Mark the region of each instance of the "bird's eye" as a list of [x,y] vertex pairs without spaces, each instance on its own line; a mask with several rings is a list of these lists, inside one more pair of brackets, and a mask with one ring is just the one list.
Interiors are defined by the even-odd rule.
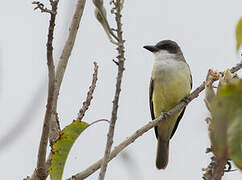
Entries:
[[163,45],[159,45],[158,48],[162,50],[166,50],[171,53],[177,53],[177,47],[170,44],[161,44]]

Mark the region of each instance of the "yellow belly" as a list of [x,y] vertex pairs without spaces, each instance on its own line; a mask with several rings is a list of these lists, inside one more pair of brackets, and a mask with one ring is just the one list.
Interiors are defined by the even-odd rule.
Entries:
[[[162,112],[167,112],[177,105],[185,96],[189,95],[190,91],[190,84],[189,79],[190,77],[181,78],[177,78],[176,75],[178,74],[174,74],[174,77],[170,75],[168,80],[160,79],[155,79],[154,82],[154,86],[152,99],[153,101],[155,119],[156,118],[160,116]],[[180,112],[166,121],[164,121],[159,123],[158,128],[158,135],[164,140],[168,140],[176,123],[176,121],[180,113]]]

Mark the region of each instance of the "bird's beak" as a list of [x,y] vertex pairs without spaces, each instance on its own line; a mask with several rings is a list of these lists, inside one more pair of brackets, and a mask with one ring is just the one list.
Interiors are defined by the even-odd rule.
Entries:
[[142,47],[152,52],[156,52],[160,50],[155,46],[151,46],[150,45]]

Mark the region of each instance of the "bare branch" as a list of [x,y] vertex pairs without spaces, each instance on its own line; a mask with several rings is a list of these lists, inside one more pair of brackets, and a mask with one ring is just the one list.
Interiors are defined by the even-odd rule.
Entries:
[[37,6],[33,9],[35,10],[39,9],[42,13],[45,12],[45,13],[54,14],[52,15],[56,14],[56,11],[51,10],[47,8],[45,8],[44,4],[38,1],[34,1],[31,3],[36,5]]
[[78,114],[77,121],[81,121],[85,114],[85,113],[88,109],[90,105],[91,101],[93,97],[93,93],[95,89],[97,80],[98,70],[98,66],[96,62],[94,62],[94,70],[92,82],[91,86],[89,87],[89,91],[88,91],[86,99],[83,104],[83,105]]
[[208,166],[207,168],[203,169],[205,172],[203,175],[203,179],[206,180],[221,180],[222,176],[223,176],[225,171],[225,167],[228,161],[227,159],[227,155],[224,155],[226,156],[219,158],[221,159],[217,159],[214,155],[211,159],[212,160]]
[[110,158],[111,147],[112,147],[113,142],[114,130],[117,118],[117,114],[118,108],[119,98],[121,90],[121,85],[124,69],[124,60],[125,62],[124,53],[124,41],[122,36],[121,11],[121,4],[120,0],[117,0],[115,3],[115,8],[116,12],[115,14],[115,18],[117,25],[118,45],[117,49],[118,53],[118,57],[117,55],[118,61],[118,71],[116,83],[116,87],[115,94],[113,102],[112,112],[111,121],[109,127],[109,131],[108,131],[106,147],[102,164],[99,176],[99,180],[104,180],[105,175],[108,162]]
[[[41,140],[43,139],[43,143],[41,143],[41,153],[39,150],[40,157],[38,161],[38,167],[34,172],[31,179],[45,179],[48,175],[48,169],[50,164],[49,157],[46,163],[46,150],[48,135],[50,139],[50,143],[53,143],[59,136],[59,123],[57,120],[56,115],[57,101],[61,85],[64,75],[67,64],[73,47],[80,22],[83,12],[85,5],[86,0],[78,0],[75,11],[72,21],[69,33],[68,38],[64,46],[59,62],[56,73],[54,76],[52,72],[51,77],[51,89],[49,86],[49,92],[52,92],[49,95],[46,114],[43,129]],[[53,49],[52,45],[53,35],[54,26],[55,24],[53,20],[55,20],[56,13],[52,14],[51,13],[51,17],[49,30],[52,34],[51,38],[48,34],[48,40],[47,45],[49,52],[47,49],[47,55],[53,62],[53,57],[51,52]],[[56,12],[57,6],[59,0],[50,0],[52,7],[52,11]],[[48,67],[54,70],[54,63],[53,67],[48,60]],[[52,6],[56,4],[56,8]],[[51,158],[51,152],[49,156]]]
[[101,119],[97,120],[89,124],[88,123],[88,127],[89,127],[97,123],[101,122],[105,122],[110,123],[110,121],[106,119]]
[[[47,46],[47,55],[48,75],[49,79],[48,88],[48,97],[45,116],[43,125],[41,138],[38,153],[38,157],[36,170],[36,178],[34,179],[46,179],[47,176],[46,171],[45,160],[46,162],[46,153],[48,141],[50,125],[50,121],[52,113],[53,107],[53,102],[55,86],[55,69],[53,57],[53,45],[52,47],[54,29],[55,25],[56,13],[51,13],[51,17],[49,22]],[[58,1],[55,1],[55,3],[51,3],[52,9],[51,11],[56,12],[58,3]],[[39,7],[43,7],[41,5],[37,4]]]
[[[114,149],[111,153],[108,162],[112,160],[114,158],[125,148],[130,144],[132,143],[146,132],[155,126],[160,122],[169,118],[179,112],[188,104],[194,99],[198,97],[201,92],[205,89],[205,82],[203,82],[200,86],[193,91],[186,99],[186,101],[182,101],[178,104],[172,109],[168,112],[166,113],[162,113],[162,115],[156,119],[152,121],[151,121],[141,128],[137,130],[134,134],[127,138],[117,146]],[[85,170],[72,176],[73,177],[66,179],[68,180],[73,180],[71,179],[80,180],[84,179],[92,174],[101,167],[102,161],[103,163],[103,158],[102,158],[90,166]],[[242,68],[242,61],[241,63],[232,68],[230,71],[234,73]]]
[[[73,16],[69,33],[67,40],[62,51],[62,53],[57,67],[56,74],[56,86],[54,94],[53,105],[53,112],[56,112],[57,106],[57,102],[60,89],[69,58],[71,54],[75,41],[80,22],[84,9],[86,1],[87,0],[78,0],[76,6],[75,11]],[[60,129],[59,128],[59,123],[55,120],[57,119],[55,113],[53,113],[52,116],[50,124],[52,130],[50,135],[51,143],[55,142],[58,138]]]
[[67,64],[73,48],[75,41],[81,18],[84,10],[86,0],[78,0],[77,3],[75,10],[74,16],[73,16],[71,25],[67,41],[66,42],[62,51],[62,52],[58,65],[56,74],[57,86],[57,91],[59,91],[64,75]]
[[235,73],[236,72],[242,68],[242,61],[234,67],[233,66],[230,70],[231,73]]
[[227,156],[224,157],[219,159],[217,159],[215,160],[216,164],[215,170],[213,175],[211,179],[212,180],[221,180],[221,179],[224,174],[224,169],[227,162]]

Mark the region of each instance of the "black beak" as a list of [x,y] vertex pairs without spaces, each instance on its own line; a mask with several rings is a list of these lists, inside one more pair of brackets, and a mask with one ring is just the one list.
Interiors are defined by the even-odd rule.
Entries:
[[145,46],[142,48],[144,48],[152,52],[156,52],[160,50],[155,46]]

